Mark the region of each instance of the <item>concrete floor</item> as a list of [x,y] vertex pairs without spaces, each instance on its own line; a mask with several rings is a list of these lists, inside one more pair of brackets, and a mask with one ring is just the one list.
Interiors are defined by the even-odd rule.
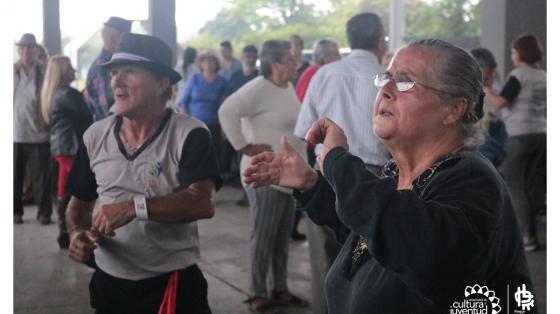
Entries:
[[[57,225],[40,226],[35,219],[36,209],[33,205],[25,208],[24,225],[14,225],[14,313],[25,314],[93,314],[89,304],[88,285],[92,272],[88,267],[71,261],[67,256],[67,251],[60,250],[55,240],[58,232]],[[235,202],[241,197],[241,190],[226,186],[216,196],[217,208],[215,218],[199,222],[201,253],[201,261],[199,265],[209,283],[209,302],[214,313],[224,313],[233,314],[250,313],[243,302],[248,296],[248,241],[249,237],[248,208],[235,206]],[[311,297],[310,284],[310,268],[307,242],[292,242],[290,246],[289,265],[289,290],[309,301]],[[537,298],[540,313],[546,313],[546,248],[527,255]],[[285,314],[303,314],[312,313],[312,309],[283,308]],[[540,239],[546,244],[546,230],[541,223]],[[302,220],[299,230],[305,232],[306,223]]]

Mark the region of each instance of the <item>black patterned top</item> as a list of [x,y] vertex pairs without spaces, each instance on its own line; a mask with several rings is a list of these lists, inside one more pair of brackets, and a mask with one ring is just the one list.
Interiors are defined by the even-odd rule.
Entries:
[[502,308],[506,306],[508,284],[512,295],[516,286],[523,284],[532,289],[521,239],[506,186],[492,164],[477,152],[465,150],[440,158],[414,181],[410,190],[397,190],[398,168],[393,161],[387,162],[380,178],[368,171],[362,161],[341,148],[334,148],[327,154],[323,165],[324,173],[313,189],[304,193],[295,193],[296,198],[313,222],[330,227],[343,245],[327,276],[326,289],[329,313],[450,313],[452,303],[464,301],[466,287],[475,285],[486,286],[500,299]]

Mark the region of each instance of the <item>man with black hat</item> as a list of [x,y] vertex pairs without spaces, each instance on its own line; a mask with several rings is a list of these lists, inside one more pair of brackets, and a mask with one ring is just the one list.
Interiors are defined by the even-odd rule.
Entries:
[[19,224],[23,223],[23,206],[22,199],[24,174],[28,162],[31,176],[33,197],[38,207],[37,218],[41,224],[45,225],[51,222],[52,207],[50,191],[50,160],[49,131],[47,125],[42,117],[40,109],[40,92],[44,75],[44,68],[36,62],[36,51],[37,43],[34,34],[25,33],[17,43],[20,60],[14,64],[14,83],[13,87],[14,111],[13,115],[14,121],[14,194],[14,223]]
[[111,17],[105,22],[101,33],[103,42],[103,47],[100,53],[91,66],[88,72],[86,84],[86,98],[88,102],[95,121],[101,120],[109,115],[109,111],[114,102],[113,94],[111,93],[110,78],[108,71],[99,65],[108,62],[111,58],[112,54],[119,42],[121,35],[126,32],[130,32],[131,26],[131,21],[118,17]]
[[[115,96],[115,114],[91,126],[84,134],[84,145],[79,152],[68,180],[69,191],[72,196],[68,208],[67,219],[71,239],[69,254],[75,261],[88,262],[95,255],[96,269],[90,284],[91,304],[98,314],[109,313],[157,313],[160,308],[176,308],[176,313],[210,313],[207,298],[207,282],[196,264],[199,259],[197,220],[213,217],[214,211],[212,197],[221,182],[209,130],[201,121],[166,108],[165,103],[171,96],[171,87],[182,77],[172,69],[172,50],[162,41],[152,36],[125,33],[111,60],[101,66],[111,72],[111,88]],[[98,206],[94,209],[96,199]]]

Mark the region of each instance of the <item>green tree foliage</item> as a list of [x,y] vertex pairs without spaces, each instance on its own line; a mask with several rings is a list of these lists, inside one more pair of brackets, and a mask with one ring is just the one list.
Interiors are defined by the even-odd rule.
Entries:
[[241,50],[243,45],[250,43],[261,45],[265,40],[274,38],[279,39],[286,39],[292,34],[297,33],[306,40],[314,40],[320,36],[324,36],[325,32],[316,31],[322,21],[322,13],[317,11],[313,5],[306,4],[303,0],[231,0],[219,12],[214,20],[209,21],[201,28],[197,37],[188,41],[189,45],[196,47],[203,47],[217,50],[219,42],[226,40],[231,40],[237,51]]
[[[378,14],[387,28],[388,33],[390,0],[330,0],[331,9],[325,10],[320,10],[308,1],[300,0],[230,0],[219,12],[213,20],[207,22],[199,31],[198,36],[184,43],[183,46],[189,45],[201,49],[208,49],[218,50],[220,41],[230,40],[234,46],[235,52],[239,53],[245,44],[256,44],[259,48],[266,39],[286,39],[292,34],[298,34],[305,40],[304,48],[311,48],[315,40],[328,37],[337,40],[342,47],[347,46],[345,31],[346,21],[359,12],[374,12]],[[422,37],[428,36],[449,37],[458,35],[469,36],[476,36],[479,32],[479,4],[471,4],[475,0],[404,0],[407,11],[407,36]]]
[[480,6],[478,1],[466,0],[435,0],[428,3],[423,0],[405,0],[407,10],[406,21],[407,26],[406,30],[407,36],[416,37],[425,37],[429,36],[440,37],[471,36],[478,36],[480,32]]

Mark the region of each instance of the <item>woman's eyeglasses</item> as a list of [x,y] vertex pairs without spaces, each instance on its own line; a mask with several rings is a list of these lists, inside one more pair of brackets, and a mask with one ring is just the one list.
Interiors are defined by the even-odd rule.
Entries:
[[405,77],[393,78],[391,74],[387,73],[381,73],[374,76],[374,84],[377,88],[381,88],[387,84],[391,80],[393,80],[398,91],[401,92],[405,92],[413,88],[417,84],[431,90],[436,91],[434,92],[445,94],[454,97],[459,97],[448,92],[441,90],[435,88],[413,80],[411,78]]

